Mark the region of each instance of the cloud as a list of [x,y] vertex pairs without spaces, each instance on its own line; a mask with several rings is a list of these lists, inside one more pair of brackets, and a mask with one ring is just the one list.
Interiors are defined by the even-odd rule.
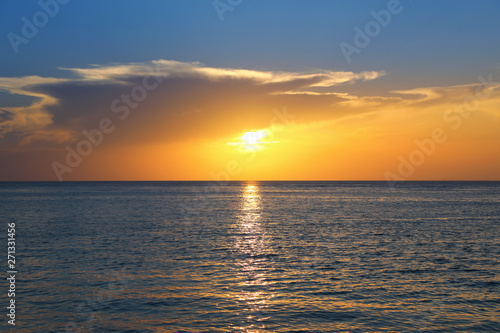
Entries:
[[[269,122],[272,108],[287,105],[297,105],[296,113],[303,113],[306,118],[315,115],[332,116],[331,105],[350,98],[347,94],[326,93],[322,94],[308,90],[315,87],[331,87],[376,79],[386,73],[371,71],[358,73],[325,71],[312,73],[263,71],[241,69],[208,67],[198,63],[188,63],[166,60],[156,60],[149,63],[114,64],[105,66],[92,65],[87,68],[60,68],[71,73],[72,78],[60,78],[33,76],[10,78],[0,78],[0,89],[10,93],[34,97],[36,102],[26,107],[4,107],[0,116],[0,147],[7,144],[28,145],[40,142],[52,143],[56,146],[77,140],[82,130],[95,128],[104,116],[120,124],[120,134],[114,135],[114,142],[168,141],[216,136],[238,128],[259,127]],[[129,120],[120,122],[120,113],[112,111],[128,108]],[[147,96],[138,96],[139,92],[145,92]],[[10,134],[8,142],[2,139]],[[144,89],[146,85],[154,89]]]
[[324,71],[313,73],[300,73],[268,71],[259,71],[243,69],[221,68],[206,67],[197,62],[189,63],[167,60],[155,60],[148,64],[142,64],[138,63],[130,64],[119,64],[108,66],[103,66],[95,65],[91,68],[60,68],[72,72],[80,77],[84,80],[101,80],[126,81],[129,77],[150,75],[154,71],[156,75],[173,78],[191,78],[195,77],[213,80],[225,80],[230,79],[251,80],[260,84],[264,84],[305,80],[311,80],[314,82],[309,86],[326,87],[347,83],[353,83],[359,80],[365,81],[369,80],[373,80],[387,74],[383,71],[367,71],[359,73],[341,71],[337,72],[329,71]]
[[27,76],[18,78],[4,77],[0,77],[0,90],[13,94],[35,97],[35,102],[27,107],[6,107],[2,110],[4,114],[8,114],[8,117],[4,117],[0,124],[0,139],[4,138],[7,133],[17,132],[19,138],[33,131],[36,131],[51,124],[51,115],[45,110],[48,106],[57,104],[57,99],[52,96],[34,91],[30,87],[46,84],[53,84],[66,81],[64,79],[50,78],[45,78],[38,76]]
[[[194,141],[211,140],[255,129],[267,128],[274,117],[272,110],[286,106],[298,124],[295,129],[316,129],[330,126],[342,118],[360,122],[362,128],[371,127],[368,119],[385,114],[385,119],[413,119],[406,114],[412,114],[416,121],[419,113],[445,109],[454,103],[462,103],[464,99],[476,93],[490,92],[492,101],[497,98],[500,85],[493,82],[486,87],[481,82],[467,85],[443,87],[424,87],[389,92],[390,96],[358,96],[344,92],[335,92],[336,87],[374,80],[385,75],[385,71],[364,71],[359,73],[339,71],[291,72],[208,67],[200,63],[189,63],[167,60],[156,60],[148,63],[137,63],[102,65],[92,65],[87,68],[60,68],[71,74],[69,78],[30,76],[14,78],[0,78],[0,89],[9,93],[34,97],[35,101],[30,106],[8,107],[0,105],[0,148],[12,148],[24,146],[39,146],[47,148],[63,147],[82,138],[82,131],[96,129],[103,118],[109,118],[117,130],[106,139],[106,144],[127,146],[153,142],[164,143],[189,140]],[[329,92],[318,92],[318,87],[328,87]],[[355,118],[369,113],[371,118]]]
[[488,82],[481,79],[480,81],[485,81],[483,82],[478,82],[470,84],[449,86],[445,87],[429,87],[406,90],[393,91],[393,93],[404,95],[411,102],[420,105],[427,105],[445,103],[461,103],[466,98],[470,96],[477,96],[479,97],[487,94],[489,98],[491,94],[499,93],[498,92],[500,88],[500,83],[492,82]]
[[10,120],[12,120],[14,116],[14,113],[6,110],[0,109],[0,123]]

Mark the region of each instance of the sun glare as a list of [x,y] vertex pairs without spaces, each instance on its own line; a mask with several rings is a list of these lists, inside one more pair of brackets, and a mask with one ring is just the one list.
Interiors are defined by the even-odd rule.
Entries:
[[258,130],[256,131],[252,131],[244,133],[239,139],[237,144],[242,148],[247,151],[256,151],[264,149],[269,142],[262,140],[267,137],[269,134],[267,130]]
[[239,152],[258,151],[269,148],[273,144],[279,141],[273,140],[274,134],[272,130],[268,129],[260,129],[262,130],[257,130],[246,132],[242,135],[238,137],[233,141],[226,144],[238,147]]
[[267,136],[267,135],[266,131],[262,130],[257,131],[247,132],[240,138],[247,144],[250,145],[255,145],[260,143],[263,138]]

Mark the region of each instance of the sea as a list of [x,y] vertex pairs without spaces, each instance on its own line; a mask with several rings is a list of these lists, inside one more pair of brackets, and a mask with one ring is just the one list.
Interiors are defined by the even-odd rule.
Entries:
[[[391,186],[385,182],[215,182],[0,182],[0,204],[4,275],[0,300],[3,310],[2,328],[20,332],[500,332],[500,182],[399,182]],[[15,225],[15,292],[14,298],[8,298],[7,248],[8,223]],[[9,300],[15,298],[15,327],[8,323]]]

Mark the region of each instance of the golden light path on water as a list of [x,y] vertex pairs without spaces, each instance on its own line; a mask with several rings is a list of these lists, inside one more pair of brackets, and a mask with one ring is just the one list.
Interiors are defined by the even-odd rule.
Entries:
[[244,310],[239,315],[241,323],[239,329],[248,332],[258,332],[266,327],[262,321],[269,318],[262,313],[269,305],[270,300],[276,295],[267,289],[271,264],[266,256],[269,249],[269,241],[266,235],[265,229],[262,224],[262,200],[257,183],[247,183],[242,192],[241,196],[240,213],[236,227],[238,231],[234,243],[234,247],[239,256],[236,266],[239,282],[240,293],[236,297],[239,304],[243,305]]

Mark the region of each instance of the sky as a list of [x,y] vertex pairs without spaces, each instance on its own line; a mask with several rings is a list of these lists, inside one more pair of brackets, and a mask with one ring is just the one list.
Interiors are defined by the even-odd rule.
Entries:
[[0,181],[149,180],[209,180],[223,183],[230,180],[495,180],[500,180],[500,46],[498,42],[500,2],[496,0],[467,1],[457,0],[357,0],[353,1],[327,0],[214,0],[142,1],[120,0],[51,0],[29,1],[0,0]]

